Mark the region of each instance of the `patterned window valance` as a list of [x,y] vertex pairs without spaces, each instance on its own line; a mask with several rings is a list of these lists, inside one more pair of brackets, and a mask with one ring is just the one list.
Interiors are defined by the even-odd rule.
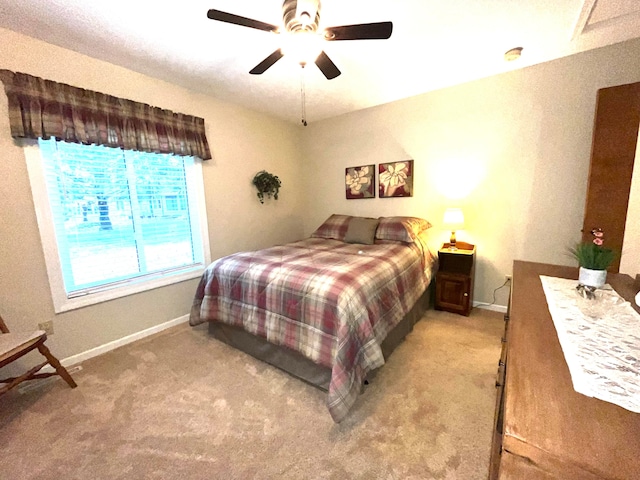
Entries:
[[4,84],[8,100],[11,135],[15,138],[47,139],[51,137],[74,143],[93,144],[147,152],[168,153],[185,156],[196,156],[204,160],[210,159],[211,155],[205,134],[204,119],[179,113],[124,99],[47,80],[22,73],[0,70],[0,79]]

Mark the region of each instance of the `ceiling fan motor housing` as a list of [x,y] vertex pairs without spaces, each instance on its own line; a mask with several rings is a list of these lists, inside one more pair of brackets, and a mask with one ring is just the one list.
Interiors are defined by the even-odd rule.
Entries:
[[283,7],[283,19],[286,32],[294,32],[302,30],[313,32],[317,31],[320,19],[320,0],[284,0]]

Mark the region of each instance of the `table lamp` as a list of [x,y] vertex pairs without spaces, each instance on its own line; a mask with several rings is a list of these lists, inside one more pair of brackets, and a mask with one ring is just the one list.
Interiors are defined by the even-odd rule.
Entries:
[[449,250],[457,250],[456,243],[456,238],[455,231],[464,228],[464,216],[462,210],[459,208],[450,208],[445,210],[443,222],[446,228],[451,231],[450,244]]

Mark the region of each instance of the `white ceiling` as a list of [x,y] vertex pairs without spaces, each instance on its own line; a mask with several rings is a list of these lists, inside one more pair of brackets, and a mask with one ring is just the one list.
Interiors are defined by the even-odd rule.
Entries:
[[[324,50],[343,73],[335,79],[327,81],[314,64],[304,69],[307,117],[310,122],[357,110],[626,40],[640,36],[640,0],[322,0],[320,27],[384,21],[392,21],[394,29],[391,39],[327,42]],[[0,26],[157,78],[296,123],[300,122],[302,68],[285,57],[262,75],[250,75],[248,71],[279,47],[280,36],[258,30],[210,20],[205,15],[212,8],[277,25],[281,23],[281,0],[194,0],[176,1],[114,0],[99,2],[84,0],[0,0]],[[517,62],[506,62],[502,55],[512,47],[524,47],[522,56]]]

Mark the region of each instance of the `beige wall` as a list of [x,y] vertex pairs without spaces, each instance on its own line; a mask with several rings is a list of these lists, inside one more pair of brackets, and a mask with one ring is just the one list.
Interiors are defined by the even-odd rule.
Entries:
[[[466,216],[466,228],[457,238],[478,244],[476,301],[491,302],[493,290],[502,284],[514,258],[571,265],[565,249],[580,237],[597,89],[640,80],[640,40],[622,44],[442,90],[309,125],[305,129],[5,30],[0,29],[0,50],[0,68],[19,71],[203,117],[214,158],[203,165],[212,259],[239,250],[262,247],[307,236],[331,213],[362,215],[416,215],[431,219],[433,248],[449,236],[440,225],[445,207],[462,206]],[[22,147],[10,139],[5,95],[0,95],[0,310],[12,328],[32,328],[40,321],[54,319],[56,334],[49,340],[59,357],[67,357],[187,314],[197,281],[190,281],[54,316]],[[405,159],[415,159],[415,197],[403,199],[344,200],[344,167]],[[261,206],[250,183],[253,174],[262,168],[272,171],[284,180],[280,199]],[[498,304],[506,304],[505,290],[498,293]]]
[[[0,29],[0,68],[23,72],[49,79],[130,99],[204,118],[213,159],[203,163],[203,169],[212,259],[240,250],[256,248],[298,239],[302,236],[302,212],[303,192],[300,183],[298,127],[124,69],[5,30]],[[54,320],[55,334],[48,340],[52,348],[62,359],[179,317],[188,314],[197,282],[193,280],[58,315],[54,314],[23,150],[10,136],[6,97],[2,91],[0,95],[0,249],[0,312],[12,329],[33,329],[41,321]],[[280,176],[283,186],[279,200],[260,204],[251,183],[252,176],[263,168]]]
[[[308,185],[309,213],[305,218],[305,233],[310,233],[331,213],[377,216],[382,215],[421,215],[433,222],[432,243],[435,249],[449,234],[442,229],[442,214],[449,205],[463,207],[467,228],[458,234],[458,239],[476,243],[478,255],[475,302],[492,302],[493,290],[503,284],[505,274],[511,273],[513,259],[520,259],[570,265],[575,263],[566,253],[568,247],[579,240],[583,217],[597,89],[640,80],[640,41],[636,40],[429,93],[310,125],[304,134]],[[415,159],[415,193],[413,198],[346,200],[343,187],[344,167],[402,160]],[[506,288],[498,292],[498,304],[506,305]]]

